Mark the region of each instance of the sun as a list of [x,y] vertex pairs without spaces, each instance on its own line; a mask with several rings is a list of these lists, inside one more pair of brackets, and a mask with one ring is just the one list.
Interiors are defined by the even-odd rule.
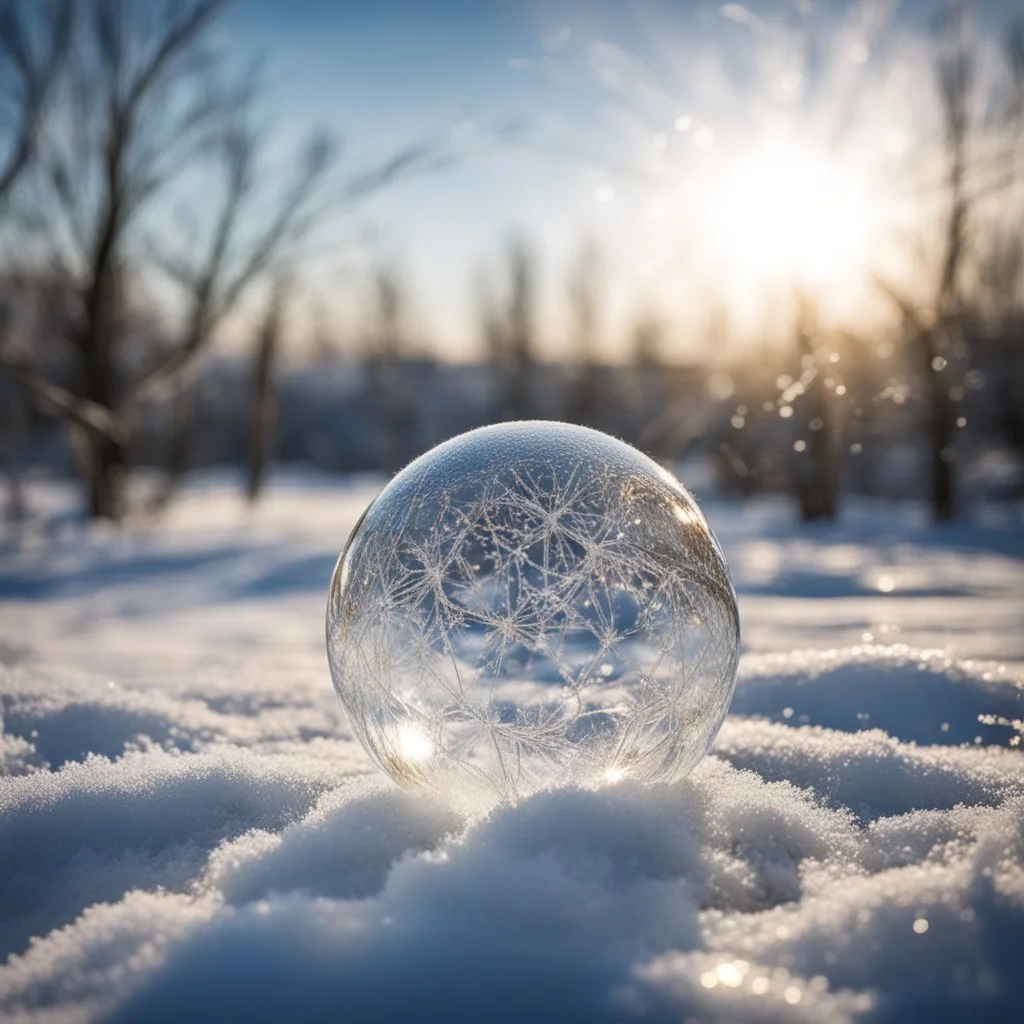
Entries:
[[858,177],[828,155],[811,149],[780,144],[732,161],[721,169],[709,203],[710,227],[715,248],[736,283],[746,287],[789,285],[825,289],[839,286],[861,272],[868,258],[873,219],[872,204]]

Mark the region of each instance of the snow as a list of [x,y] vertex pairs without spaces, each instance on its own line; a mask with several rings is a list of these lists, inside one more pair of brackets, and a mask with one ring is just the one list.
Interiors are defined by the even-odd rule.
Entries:
[[702,503],[726,550],[739,590],[744,649],[735,701],[713,751],[682,784],[546,792],[474,820],[398,788],[377,773],[351,736],[330,683],[322,641],[327,581],[350,528],[381,481],[281,476],[262,505],[248,512],[232,480],[212,475],[193,486],[165,520],[117,532],[75,523],[73,491],[41,482],[29,493],[42,522],[0,539],[0,1018],[31,1021],[228,1019],[793,1021],[1014,1019],[1024,994],[1018,963],[1024,932],[1024,526],[1019,509],[991,509],[954,528],[929,528],[919,508],[854,502],[839,525],[800,529],[782,503]]

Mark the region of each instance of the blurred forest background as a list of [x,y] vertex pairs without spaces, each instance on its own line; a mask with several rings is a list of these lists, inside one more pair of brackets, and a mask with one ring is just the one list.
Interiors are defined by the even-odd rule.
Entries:
[[[617,42],[586,38],[569,22],[544,36],[534,57],[509,53],[504,73],[550,81],[554,107],[576,52],[595,84],[594,105],[626,121],[637,150],[585,145],[568,122],[535,110],[435,124],[391,147],[273,118],[264,53],[243,51],[223,0],[5,0],[0,6],[0,443],[7,517],[32,517],[25,482],[34,474],[77,474],[88,516],[158,515],[193,469],[241,466],[249,498],[258,499],[270,463],[297,463],[339,473],[391,471],[452,434],[501,419],[544,418],[578,421],[622,437],[666,463],[702,455],[725,494],[789,493],[802,519],[833,519],[846,493],[926,500],[939,521],[967,513],[975,502],[1024,497],[1024,29],[1012,9],[957,2],[896,8],[892,3],[695,5],[677,16],[713,47],[728,32],[735,59],[719,61],[716,113],[702,112],[702,95],[663,79]],[[484,252],[465,252],[461,330],[429,323],[408,264],[366,241],[376,198],[524,158],[578,169],[582,199],[560,249],[540,226],[509,219]],[[721,94],[744,116],[729,130]],[[295,3],[288,18],[314,17]]]

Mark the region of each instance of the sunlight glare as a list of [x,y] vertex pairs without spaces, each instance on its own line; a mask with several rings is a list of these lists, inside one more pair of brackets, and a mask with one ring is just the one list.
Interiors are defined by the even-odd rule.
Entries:
[[867,198],[852,175],[822,154],[781,146],[764,151],[738,163],[732,174],[727,175],[712,207],[712,228],[730,266],[747,286],[774,282],[817,285],[832,284],[855,271],[864,260],[871,212]]
[[700,149],[706,149],[714,144],[715,136],[713,130],[706,126],[700,128],[694,133],[693,140],[694,146]]

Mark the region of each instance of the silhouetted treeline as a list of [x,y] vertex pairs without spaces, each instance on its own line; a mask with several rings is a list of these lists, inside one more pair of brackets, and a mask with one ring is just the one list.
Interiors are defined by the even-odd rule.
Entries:
[[[265,173],[276,147],[265,122],[258,77],[220,57],[222,0],[135,4],[119,0],[0,0],[0,99],[9,115],[0,125],[0,235],[11,243],[0,251],[0,446],[11,513],[24,513],[23,474],[41,466],[78,473],[89,516],[116,519],[132,507],[131,474],[136,467],[159,468],[161,483],[146,496],[150,513],[165,506],[191,467],[228,464],[247,467],[247,494],[257,500],[270,461],[301,461],[333,471],[393,471],[430,446],[462,430],[501,419],[560,418],[610,431],[666,462],[701,453],[714,460],[720,487],[733,495],[788,492],[803,520],[833,519],[846,491],[925,498],[936,520],[951,519],[972,494],[1020,494],[1024,477],[1024,213],[1019,195],[1024,147],[1024,31],[1009,32],[999,94],[981,94],[978,45],[965,4],[951,2],[931,38],[938,180],[928,254],[907,280],[872,279],[893,313],[893,324],[868,336],[835,329],[814,290],[794,279],[790,305],[770,322],[789,321],[789,335],[758,350],[729,335],[727,310],[702,349],[682,340],[656,307],[640,305],[631,327],[609,323],[606,255],[585,231],[567,269],[550,267],[543,239],[510,234],[474,279],[481,362],[464,366],[431,359],[401,271],[385,264],[372,273],[365,318],[344,339],[308,313],[322,298],[301,289],[305,245],[325,216],[415,172],[442,170],[456,155],[446,141],[411,144],[363,171],[340,172],[335,144],[317,132],[301,143],[283,172]],[[217,355],[215,341],[249,307],[257,310],[249,344],[233,359]],[[557,338],[540,314],[554,296],[566,316]],[[172,316],[154,297],[173,293]]]

